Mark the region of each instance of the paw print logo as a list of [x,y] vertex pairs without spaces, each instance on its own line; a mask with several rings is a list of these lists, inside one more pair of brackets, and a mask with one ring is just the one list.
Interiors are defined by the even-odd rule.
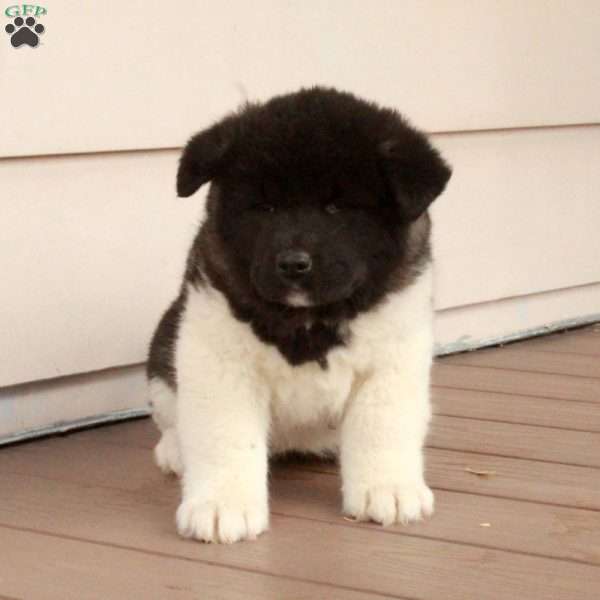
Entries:
[[7,34],[11,35],[10,39],[12,46],[16,48],[24,44],[28,45],[31,47],[36,47],[39,42],[39,34],[42,34],[45,30],[44,26],[36,23],[35,19],[32,17],[28,17],[25,21],[20,16],[14,19],[13,24],[6,25],[5,30]]

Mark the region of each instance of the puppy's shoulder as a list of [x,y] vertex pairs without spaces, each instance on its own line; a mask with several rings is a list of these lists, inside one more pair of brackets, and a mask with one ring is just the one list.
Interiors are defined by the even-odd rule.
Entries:
[[363,347],[368,347],[372,353],[384,355],[398,347],[404,347],[416,338],[431,338],[433,321],[432,286],[432,278],[431,265],[427,265],[416,279],[407,287],[390,293],[374,308],[358,316],[349,326],[350,334],[350,346],[359,349]]

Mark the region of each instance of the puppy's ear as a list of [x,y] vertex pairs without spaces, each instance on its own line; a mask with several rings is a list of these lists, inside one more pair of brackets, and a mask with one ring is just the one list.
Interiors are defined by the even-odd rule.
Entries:
[[433,200],[442,193],[452,173],[450,166],[446,163],[437,150],[432,146],[424,135],[414,129],[404,129],[397,138],[393,138],[381,143],[379,149],[382,160],[383,171],[389,188],[397,203],[403,218],[408,221],[413,221],[426,210]]
[[211,180],[220,173],[226,162],[231,149],[235,132],[235,117],[229,117],[195,135],[187,142],[180,159],[177,177],[177,193],[179,197],[188,197],[198,190],[201,186]]

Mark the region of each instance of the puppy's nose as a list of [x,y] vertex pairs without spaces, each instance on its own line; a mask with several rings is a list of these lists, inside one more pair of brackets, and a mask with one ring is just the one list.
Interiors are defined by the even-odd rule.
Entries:
[[312,269],[312,261],[310,256],[307,252],[295,250],[287,250],[279,253],[276,260],[277,272],[281,278],[292,280],[299,280],[306,276]]

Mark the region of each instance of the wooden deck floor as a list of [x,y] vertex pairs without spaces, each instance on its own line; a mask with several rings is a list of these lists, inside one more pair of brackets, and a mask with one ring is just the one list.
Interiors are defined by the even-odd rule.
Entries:
[[340,517],[339,482],[334,465],[318,462],[275,465],[272,471],[272,530],[257,541],[228,546],[206,545],[177,538],[172,520],[179,496],[177,481],[163,477],[153,465],[150,450],[158,437],[147,419],[27,443],[0,450],[0,597],[26,599],[164,599],[359,600],[386,598],[453,600],[572,600],[600,598],[600,326],[438,360],[434,370],[435,417],[427,449],[428,481],[436,490],[437,512],[431,520],[411,526],[382,529],[372,524],[358,524]]

